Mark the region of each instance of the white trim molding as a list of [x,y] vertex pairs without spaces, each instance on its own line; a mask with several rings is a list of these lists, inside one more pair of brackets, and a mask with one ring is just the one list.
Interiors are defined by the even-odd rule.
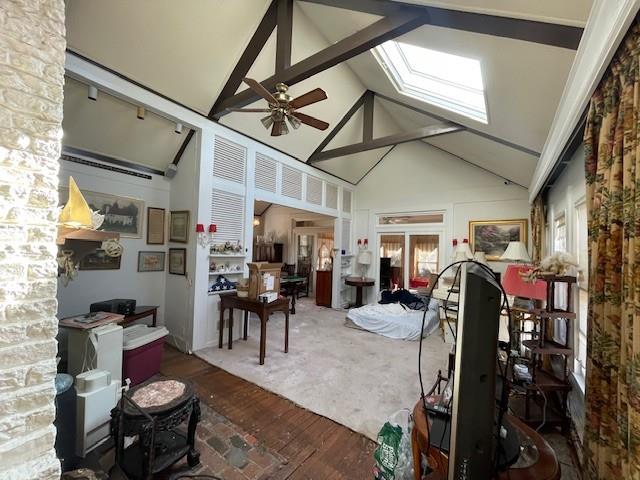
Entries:
[[640,8],[640,0],[594,0],[588,21],[558,107],[529,188],[529,201],[533,202],[551,173],[580,118],[587,106],[591,96],[603,75],[620,43]]

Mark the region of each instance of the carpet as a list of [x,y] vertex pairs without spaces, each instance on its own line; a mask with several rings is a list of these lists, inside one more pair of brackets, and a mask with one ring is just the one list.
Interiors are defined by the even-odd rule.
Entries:
[[[274,314],[268,322],[265,366],[259,366],[259,322],[257,318],[250,320],[249,339],[235,341],[232,349],[212,347],[200,350],[194,353],[211,364],[287,398],[300,406],[331,419],[375,440],[379,430],[389,416],[403,408],[412,409],[420,395],[418,376],[418,343],[391,339],[368,332],[345,327],[346,312],[316,306],[313,299],[303,299],[296,303],[296,315],[290,315],[289,354],[284,354],[284,315]],[[437,333],[424,339],[422,364],[423,380],[427,389],[435,380],[438,370],[446,371],[449,347]]]

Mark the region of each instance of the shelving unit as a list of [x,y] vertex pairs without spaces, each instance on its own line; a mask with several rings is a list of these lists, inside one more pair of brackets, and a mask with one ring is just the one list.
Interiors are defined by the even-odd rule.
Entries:
[[[216,295],[222,292],[229,292],[236,291],[236,289],[217,291],[210,291],[218,276],[223,276],[232,282],[236,282],[242,278],[245,274],[246,264],[245,265],[246,253],[220,253],[210,252],[208,256],[209,258],[209,274],[208,295]],[[222,270],[218,269],[221,267],[226,267]]]
[[[530,313],[535,328],[529,332],[531,339],[520,342],[529,356],[529,372],[531,376],[531,382],[525,385],[526,392],[524,400],[516,411],[526,423],[538,427],[544,420],[547,425],[560,425],[564,432],[569,424],[567,397],[572,388],[569,379],[569,361],[574,352],[569,343],[572,322],[576,319],[576,314],[570,311],[572,304],[572,288],[576,281],[576,277],[566,276],[545,275],[539,278],[547,282],[547,300],[545,309],[533,309]],[[566,294],[565,298],[567,309],[556,308],[555,297],[557,284],[566,284]],[[566,328],[565,343],[560,343],[553,338],[554,327],[557,320],[563,321]]]

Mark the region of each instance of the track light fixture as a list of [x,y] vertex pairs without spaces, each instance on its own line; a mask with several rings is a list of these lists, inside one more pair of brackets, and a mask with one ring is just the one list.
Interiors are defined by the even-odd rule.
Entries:
[[145,116],[145,108],[141,106],[138,106],[137,109],[137,118],[141,120],[144,120]]
[[95,101],[97,100],[98,92],[98,88],[93,85],[89,85],[88,88],[88,99]]
[[183,127],[182,123],[178,122],[175,125],[175,127],[174,132],[177,134],[181,134],[182,132]]

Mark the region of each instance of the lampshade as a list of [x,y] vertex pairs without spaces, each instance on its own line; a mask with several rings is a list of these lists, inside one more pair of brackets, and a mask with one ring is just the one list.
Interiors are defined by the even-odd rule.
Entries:
[[465,258],[460,259],[462,260],[467,259],[472,259],[473,257],[473,253],[472,253],[468,243],[464,242],[465,243],[459,244],[456,248],[456,257],[458,253],[458,252],[462,252],[464,254]]
[[464,261],[468,260],[466,253],[462,250],[455,251],[454,262]]
[[526,247],[523,242],[517,241],[511,241],[508,245],[506,250],[500,258],[500,260],[507,260],[519,262],[530,262],[531,260]]
[[508,295],[512,295],[520,297],[541,300],[546,300],[546,283],[542,280],[537,280],[533,283],[525,282],[521,275],[529,271],[532,267],[528,265],[520,264],[510,264],[503,275],[501,283]]
[[358,263],[363,265],[367,265],[371,264],[372,257],[372,253],[369,251],[362,251],[358,253],[357,257],[357,261]]
[[485,252],[481,251],[476,251],[473,257],[475,261],[485,265],[488,265],[486,257]]
[[73,228],[92,228],[93,224],[92,217],[92,211],[83,196],[74,179],[70,175],[69,180],[69,194],[67,202],[60,214],[59,219],[59,223],[65,226]]
[[204,233],[204,225],[199,223],[197,224],[196,225],[196,232],[199,233]]
[[217,228],[216,224],[210,224],[209,227],[209,233],[215,233],[217,232]]

